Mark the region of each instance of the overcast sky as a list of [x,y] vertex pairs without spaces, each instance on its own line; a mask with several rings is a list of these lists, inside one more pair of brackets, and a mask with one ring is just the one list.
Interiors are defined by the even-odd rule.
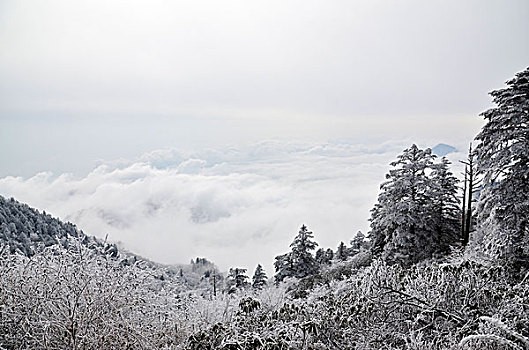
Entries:
[[[212,148],[224,155],[232,146],[239,150],[251,149],[263,139],[284,142],[309,142],[307,149],[327,144],[361,145],[370,149],[390,140],[392,146],[415,142],[428,147],[442,141],[463,148],[482,126],[478,114],[490,106],[488,93],[529,65],[529,2],[525,0],[343,1],[130,1],[0,1],[0,177],[22,176],[15,181],[27,184],[13,189],[13,179],[4,178],[4,194],[33,199],[36,205],[51,205],[55,195],[48,194],[49,201],[29,196],[31,177],[42,171],[51,172],[48,185],[64,173],[72,173],[78,183],[90,177],[97,165],[121,161],[124,169],[149,152],[164,149],[190,154]],[[58,215],[70,215],[88,205],[77,199],[74,207],[58,209]],[[270,175],[253,169],[231,167],[233,173]],[[290,160],[301,169],[300,157],[292,156]],[[292,187],[300,178],[287,176]],[[283,155],[294,154],[279,147]],[[339,161],[328,166],[340,168]],[[247,156],[242,163],[253,163]],[[174,181],[172,170],[165,170]],[[227,162],[241,162],[230,157]]]

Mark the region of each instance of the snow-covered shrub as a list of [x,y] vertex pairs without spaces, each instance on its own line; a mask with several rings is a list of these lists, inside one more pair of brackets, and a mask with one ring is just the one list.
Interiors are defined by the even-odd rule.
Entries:
[[183,308],[184,301],[177,298],[178,289],[176,284],[170,284],[155,278],[159,273],[146,266],[123,266],[119,260],[102,255],[97,251],[79,244],[68,249],[52,246],[31,257],[5,253],[0,255],[0,337],[0,347],[11,349],[127,349],[161,348],[174,346],[185,333],[187,326],[180,316],[186,312]]

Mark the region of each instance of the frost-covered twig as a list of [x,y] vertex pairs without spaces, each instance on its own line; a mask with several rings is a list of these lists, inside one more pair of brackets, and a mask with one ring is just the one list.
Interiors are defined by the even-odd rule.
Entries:
[[436,312],[446,318],[451,318],[455,320],[460,323],[465,323],[465,320],[461,317],[453,313],[443,309],[441,309],[416,296],[414,296],[400,290],[395,289],[391,287],[380,285],[379,287],[388,291],[388,292],[397,294],[407,298],[409,300],[414,300],[424,306],[422,307],[418,305],[412,305],[421,308],[425,307],[431,310]]

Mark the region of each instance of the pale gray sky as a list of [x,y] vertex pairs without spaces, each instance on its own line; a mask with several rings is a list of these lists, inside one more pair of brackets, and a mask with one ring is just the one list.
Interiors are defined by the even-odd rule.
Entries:
[[479,126],[477,114],[489,105],[488,93],[529,64],[529,1],[421,1],[305,1],[70,1],[2,1],[0,6],[0,175],[31,175],[38,171],[86,173],[101,159],[128,157],[157,148],[195,148],[276,138],[315,139],[319,141],[341,138],[380,140],[386,138],[421,137],[466,139],[472,137]]
[[487,93],[529,65],[529,1],[448,0],[282,1],[194,1],[93,1],[0,1],[0,192],[77,224],[89,234],[121,241],[132,250],[161,262],[185,262],[197,255],[209,257],[227,269],[231,264],[253,268],[258,261],[271,268],[274,256],[284,251],[302,223],[307,224],[325,248],[350,239],[358,229],[368,230],[367,218],[389,163],[402,149],[414,142],[425,148],[444,141],[464,151],[452,156],[456,165],[483,122],[477,114],[491,106]]

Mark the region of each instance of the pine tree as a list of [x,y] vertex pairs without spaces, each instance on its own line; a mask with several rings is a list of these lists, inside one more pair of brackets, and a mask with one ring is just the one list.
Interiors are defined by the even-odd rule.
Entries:
[[330,248],[328,248],[325,253],[325,258],[329,263],[330,265],[330,263],[334,258],[334,251]]
[[479,231],[474,243],[481,243],[484,251],[493,256],[503,257],[512,262],[515,269],[529,268],[529,111],[529,67],[505,83],[507,87],[490,93],[496,106],[480,114],[486,119],[486,123],[475,139],[480,142],[476,149],[476,160],[479,174],[483,177],[482,189],[477,209],[478,213]]
[[252,278],[252,287],[256,289],[261,289],[265,286],[267,285],[267,280],[268,278],[264,270],[260,264],[258,264],[255,270],[254,274]]
[[368,247],[368,242],[365,241],[365,235],[361,232],[363,231],[358,231],[354,238],[350,241],[351,246],[350,251],[351,251],[351,255],[355,255]]
[[249,284],[247,280],[250,278],[246,275],[247,269],[241,268],[230,268],[227,278],[227,285],[228,293],[232,293],[239,289],[246,288]]
[[290,246],[292,250],[292,255],[294,270],[294,277],[301,278],[315,274],[318,270],[318,266],[311,252],[319,245],[313,240],[314,237],[312,232],[308,230],[306,226],[303,224]]
[[338,245],[337,250],[335,255],[335,259],[339,261],[343,261],[347,260],[348,254],[348,250],[344,242],[343,241]]
[[282,282],[285,278],[289,277],[293,277],[295,275],[294,271],[294,267],[293,262],[292,255],[290,252],[275,257],[274,267],[276,272],[274,279],[276,283]]
[[450,162],[444,156],[439,163],[434,165],[431,175],[434,187],[431,196],[434,213],[433,212],[435,234],[434,237],[437,251],[444,252],[448,252],[451,245],[459,241],[460,227],[461,223],[460,220],[461,212],[459,206],[459,200],[457,196],[459,180],[455,177],[449,169]]
[[291,245],[291,252],[281,255],[276,257],[274,265],[277,274],[274,277],[276,282],[280,282],[287,277],[291,277],[302,278],[317,273],[318,269],[318,264],[312,252],[318,245],[313,239],[313,233],[307,230],[306,226],[303,224]]
[[398,262],[404,264],[411,264],[430,257],[435,253],[443,250],[452,239],[452,231],[448,229],[452,213],[453,195],[457,190],[455,186],[454,179],[448,169],[448,161],[442,161],[440,165],[434,163],[435,156],[430,149],[421,150],[415,144],[401,154],[396,161],[391,163],[392,168],[386,176],[387,181],[382,184],[378,202],[372,210],[370,235],[373,253],[381,256],[390,263]]
[[324,248],[320,248],[316,251],[315,255],[315,259],[317,263],[321,266],[322,265],[331,265],[332,260],[334,256],[334,253],[331,248],[326,251]]
[[236,268],[235,271],[235,277],[236,287],[238,288],[245,287],[249,284],[247,280],[250,278],[246,275],[247,269],[240,268]]
[[316,260],[319,265],[320,263],[320,265],[325,263],[325,249],[321,248],[318,248],[315,254],[315,260]]

